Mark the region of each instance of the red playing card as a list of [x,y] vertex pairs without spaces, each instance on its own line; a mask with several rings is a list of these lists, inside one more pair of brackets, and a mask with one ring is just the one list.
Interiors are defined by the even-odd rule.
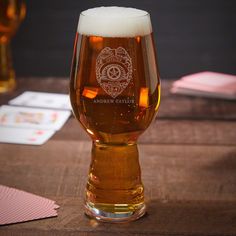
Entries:
[[52,200],[45,198],[13,188],[5,187],[7,186],[0,185],[0,225],[8,224],[27,221],[44,218],[57,216],[57,212],[56,209],[60,207]]
[[211,72],[202,72],[194,74],[185,76],[173,83],[171,90],[172,93],[181,94],[185,94],[199,96],[211,97],[231,99],[236,99],[236,77],[235,75],[231,75],[219,73]]

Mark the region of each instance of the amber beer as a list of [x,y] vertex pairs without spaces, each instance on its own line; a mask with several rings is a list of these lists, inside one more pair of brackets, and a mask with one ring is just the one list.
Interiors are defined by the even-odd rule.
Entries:
[[21,22],[25,16],[26,10],[25,4],[23,0],[0,0],[0,92],[6,92],[12,89],[15,85],[15,75],[14,70],[12,65],[12,61],[10,49],[10,41],[12,37],[16,32]]
[[[150,124],[159,106],[160,98],[159,73],[157,69],[156,59],[153,36],[148,13],[136,9],[124,8],[124,11],[128,11],[127,16],[129,22],[129,10],[131,15],[137,13],[137,22],[130,22],[134,24],[133,28],[123,29],[118,27],[117,31],[121,30],[120,34],[116,35],[116,29],[110,28],[111,32],[105,32],[100,24],[102,32],[95,35],[93,29],[89,32],[83,30],[83,24],[86,24],[86,17],[93,18],[93,13],[102,12],[108,15],[113,11],[113,17],[106,19],[115,20],[114,14],[123,9],[116,7],[91,9],[82,13],[81,26],[79,21],[79,26],[75,41],[70,84],[70,92],[71,102],[75,116],[93,140],[92,157],[88,179],[85,203],[86,213],[91,216],[103,221],[122,222],[137,219],[145,213],[144,193],[138,157],[137,140],[141,133],[145,131]],[[146,30],[136,32],[136,25],[140,17],[147,17],[146,21],[140,23],[146,26]]]

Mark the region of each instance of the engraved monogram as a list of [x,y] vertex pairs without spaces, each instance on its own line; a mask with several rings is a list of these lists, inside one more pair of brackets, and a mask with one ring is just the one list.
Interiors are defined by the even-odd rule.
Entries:
[[112,49],[109,47],[105,47],[99,54],[96,60],[96,77],[98,82],[104,91],[109,95],[114,98],[121,94],[128,85],[132,77],[132,61],[127,51],[123,47],[119,47],[116,49]]

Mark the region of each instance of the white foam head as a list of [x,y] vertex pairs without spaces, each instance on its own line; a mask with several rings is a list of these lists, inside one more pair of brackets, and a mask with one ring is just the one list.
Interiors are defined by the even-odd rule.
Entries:
[[152,30],[151,22],[149,13],[145,11],[133,8],[117,7],[97,7],[99,8],[94,8],[83,11],[80,15],[78,26],[78,33],[85,35],[90,35],[108,37],[129,37],[142,36],[150,34]]

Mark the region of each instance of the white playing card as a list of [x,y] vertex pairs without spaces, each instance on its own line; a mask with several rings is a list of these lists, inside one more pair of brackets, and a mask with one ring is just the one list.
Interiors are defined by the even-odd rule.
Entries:
[[5,105],[0,107],[0,125],[2,126],[6,126],[20,128],[26,128],[52,130],[59,130],[64,124],[69,117],[71,113],[70,111],[64,111],[44,109],[32,108],[12,106],[5,106]]
[[55,132],[56,131],[50,130],[33,129],[17,128],[0,126],[0,142],[5,143],[24,144],[37,145],[41,145],[47,141]]
[[26,106],[32,107],[49,108],[65,110],[71,110],[70,100],[69,99],[69,95],[64,94],[50,93],[40,92],[26,91],[17,97],[9,101],[9,105]]

